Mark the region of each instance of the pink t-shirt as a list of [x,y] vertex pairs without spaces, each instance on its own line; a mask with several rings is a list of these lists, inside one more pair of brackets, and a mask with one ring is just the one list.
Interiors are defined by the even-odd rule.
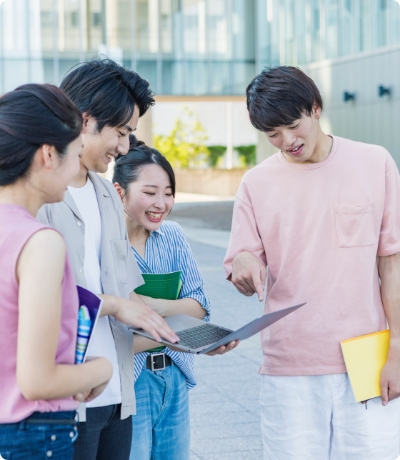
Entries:
[[227,275],[231,275],[233,258],[241,252],[248,251],[268,266],[266,312],[275,311],[303,302],[308,304],[263,331],[261,336],[264,359],[259,373],[271,375],[318,375],[346,372],[340,346],[341,340],[386,329],[386,319],[381,298],[376,256],[387,256],[400,252],[400,178],[395,162],[384,148],[334,137],[332,151],[324,161],[314,164],[295,164],[288,162],[280,151],[245,174],[235,201],[231,238],[224,263]]
[[[48,412],[75,410],[78,404],[71,397],[54,400],[46,400],[28,401],[22,396],[16,380],[16,366],[18,323],[18,292],[19,288],[16,276],[16,268],[19,256],[25,244],[33,234],[47,227],[36,220],[22,207],[14,205],[0,205],[0,319],[1,330],[0,339],[1,356],[0,363],[0,423],[11,423],[23,420],[35,411]],[[73,364],[75,357],[76,336],[77,332],[78,297],[72,269],[67,255],[66,259],[64,276],[62,284],[62,311],[60,335],[56,357],[56,364]]]

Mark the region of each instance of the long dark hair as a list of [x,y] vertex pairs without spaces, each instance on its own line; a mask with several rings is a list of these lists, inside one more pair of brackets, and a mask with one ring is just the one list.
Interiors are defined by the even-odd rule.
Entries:
[[130,137],[130,147],[128,153],[125,155],[121,155],[116,159],[112,182],[115,183],[117,182],[126,193],[129,187],[130,183],[135,182],[139,177],[141,170],[147,165],[156,164],[162,167],[169,177],[172,190],[172,195],[175,196],[176,184],[174,172],[168,160],[157,150],[149,147],[142,142],[137,140],[132,134]]
[[12,184],[28,175],[33,159],[38,148],[42,145],[47,144],[55,147],[61,157],[66,153],[68,145],[80,135],[82,127],[82,117],[80,112],[63,91],[55,86],[46,84],[26,84],[0,97],[0,187]]

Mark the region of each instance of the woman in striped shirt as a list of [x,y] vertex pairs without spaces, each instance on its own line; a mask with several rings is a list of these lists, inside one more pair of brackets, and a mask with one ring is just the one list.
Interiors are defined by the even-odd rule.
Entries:
[[[123,202],[129,238],[139,267],[143,273],[168,273],[181,270],[182,287],[177,300],[154,299],[142,296],[143,301],[164,317],[176,314],[183,313],[208,321],[210,312],[209,301],[204,290],[204,282],[185,236],[180,226],[175,222],[165,220],[173,207],[175,192],[175,177],[171,165],[159,152],[146,146],[132,136],[130,151],[116,161],[113,178],[113,183]],[[160,344],[143,337],[135,336],[135,386],[137,413],[133,418],[133,436],[130,460],[187,460],[190,456],[190,426],[187,390],[196,385],[193,355],[187,353],[174,351],[166,347],[161,350],[153,348]],[[150,355],[164,353],[160,370],[152,370],[152,362],[158,364]],[[219,349],[211,354],[220,354],[235,348],[233,343]]]

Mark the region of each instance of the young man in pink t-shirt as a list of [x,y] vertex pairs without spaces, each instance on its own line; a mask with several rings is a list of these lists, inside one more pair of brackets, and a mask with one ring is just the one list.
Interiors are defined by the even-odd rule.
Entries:
[[[295,67],[280,67],[263,71],[247,87],[247,104],[252,124],[266,135],[278,152],[245,174],[235,201],[231,238],[225,261],[226,275],[243,295],[252,296],[255,292],[262,301],[265,283],[267,291],[265,311],[273,311],[305,301],[307,305],[262,332],[261,336],[264,358],[260,370],[262,377],[260,404],[265,460],[295,459],[392,460],[399,456],[400,411],[400,351],[400,178],[395,162],[384,148],[324,134],[319,123],[323,104],[319,91],[311,79]],[[367,406],[355,402],[340,349],[341,340],[386,329],[388,322],[391,333],[389,357],[381,375],[381,397],[369,401]]]

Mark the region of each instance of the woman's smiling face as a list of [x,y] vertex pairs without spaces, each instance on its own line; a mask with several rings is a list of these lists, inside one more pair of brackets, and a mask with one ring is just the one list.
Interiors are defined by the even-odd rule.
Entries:
[[126,194],[123,198],[124,209],[127,215],[135,222],[149,231],[153,231],[158,229],[173,207],[174,201],[170,179],[166,171],[160,166],[156,164],[150,164],[141,168],[138,179],[130,184]]

